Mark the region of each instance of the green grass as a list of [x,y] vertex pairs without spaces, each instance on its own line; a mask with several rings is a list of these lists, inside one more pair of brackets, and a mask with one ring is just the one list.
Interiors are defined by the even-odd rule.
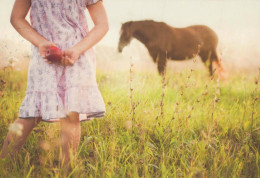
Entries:
[[[8,159],[0,161],[0,177],[62,177],[66,175],[73,177],[260,177],[260,160],[259,156],[260,144],[260,103],[257,99],[260,94],[259,84],[255,81],[260,79],[258,75],[233,73],[228,81],[223,82],[210,79],[204,71],[191,71],[187,70],[180,73],[168,72],[163,82],[156,72],[106,72],[98,71],[97,78],[101,92],[105,100],[107,112],[105,118],[82,123],[82,136],[77,160],[73,165],[73,169],[67,174],[59,168],[58,159],[58,149],[59,124],[41,123],[30,136],[17,158],[12,160]],[[16,71],[8,69],[0,72],[0,79],[6,82],[5,86],[1,88],[0,109],[0,147],[2,145],[10,124],[18,117],[18,109],[25,95],[26,85],[26,71]]]

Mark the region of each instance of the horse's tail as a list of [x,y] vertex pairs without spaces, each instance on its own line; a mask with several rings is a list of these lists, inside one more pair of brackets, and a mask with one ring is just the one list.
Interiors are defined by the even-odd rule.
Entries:
[[225,80],[228,78],[228,74],[224,66],[223,67],[223,63],[222,56],[218,56],[215,50],[213,53],[213,54],[212,58],[213,56],[211,63],[212,61],[212,68],[215,74],[216,73],[219,77],[220,79]]

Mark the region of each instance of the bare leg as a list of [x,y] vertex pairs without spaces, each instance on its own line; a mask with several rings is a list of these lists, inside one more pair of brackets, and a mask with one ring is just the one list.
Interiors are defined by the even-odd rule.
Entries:
[[0,158],[6,158],[9,153],[12,157],[16,155],[17,153],[21,148],[25,142],[27,138],[35,126],[39,123],[41,119],[33,118],[29,118],[31,119],[19,119],[14,122],[14,124],[17,124],[21,126],[22,128],[22,130],[21,135],[17,135],[17,134],[11,131],[9,131],[3,145],[1,152]]
[[80,140],[81,132],[80,122],[79,118],[79,114],[75,112],[71,112],[67,117],[68,118],[61,119],[61,129],[60,133],[61,151],[61,162],[66,166],[70,161],[72,155],[72,157],[76,155]]

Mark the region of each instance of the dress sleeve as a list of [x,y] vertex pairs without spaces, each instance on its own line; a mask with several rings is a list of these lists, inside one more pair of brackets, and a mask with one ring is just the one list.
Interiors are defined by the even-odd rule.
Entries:
[[97,3],[99,1],[104,1],[102,0],[86,0],[86,6],[87,6]]

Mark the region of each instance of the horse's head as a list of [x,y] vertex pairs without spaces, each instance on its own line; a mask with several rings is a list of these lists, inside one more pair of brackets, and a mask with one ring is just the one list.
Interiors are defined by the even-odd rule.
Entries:
[[122,23],[120,34],[120,39],[118,45],[118,51],[121,52],[122,52],[123,48],[129,44],[132,38],[132,32],[131,28],[132,22],[127,22],[123,24]]

